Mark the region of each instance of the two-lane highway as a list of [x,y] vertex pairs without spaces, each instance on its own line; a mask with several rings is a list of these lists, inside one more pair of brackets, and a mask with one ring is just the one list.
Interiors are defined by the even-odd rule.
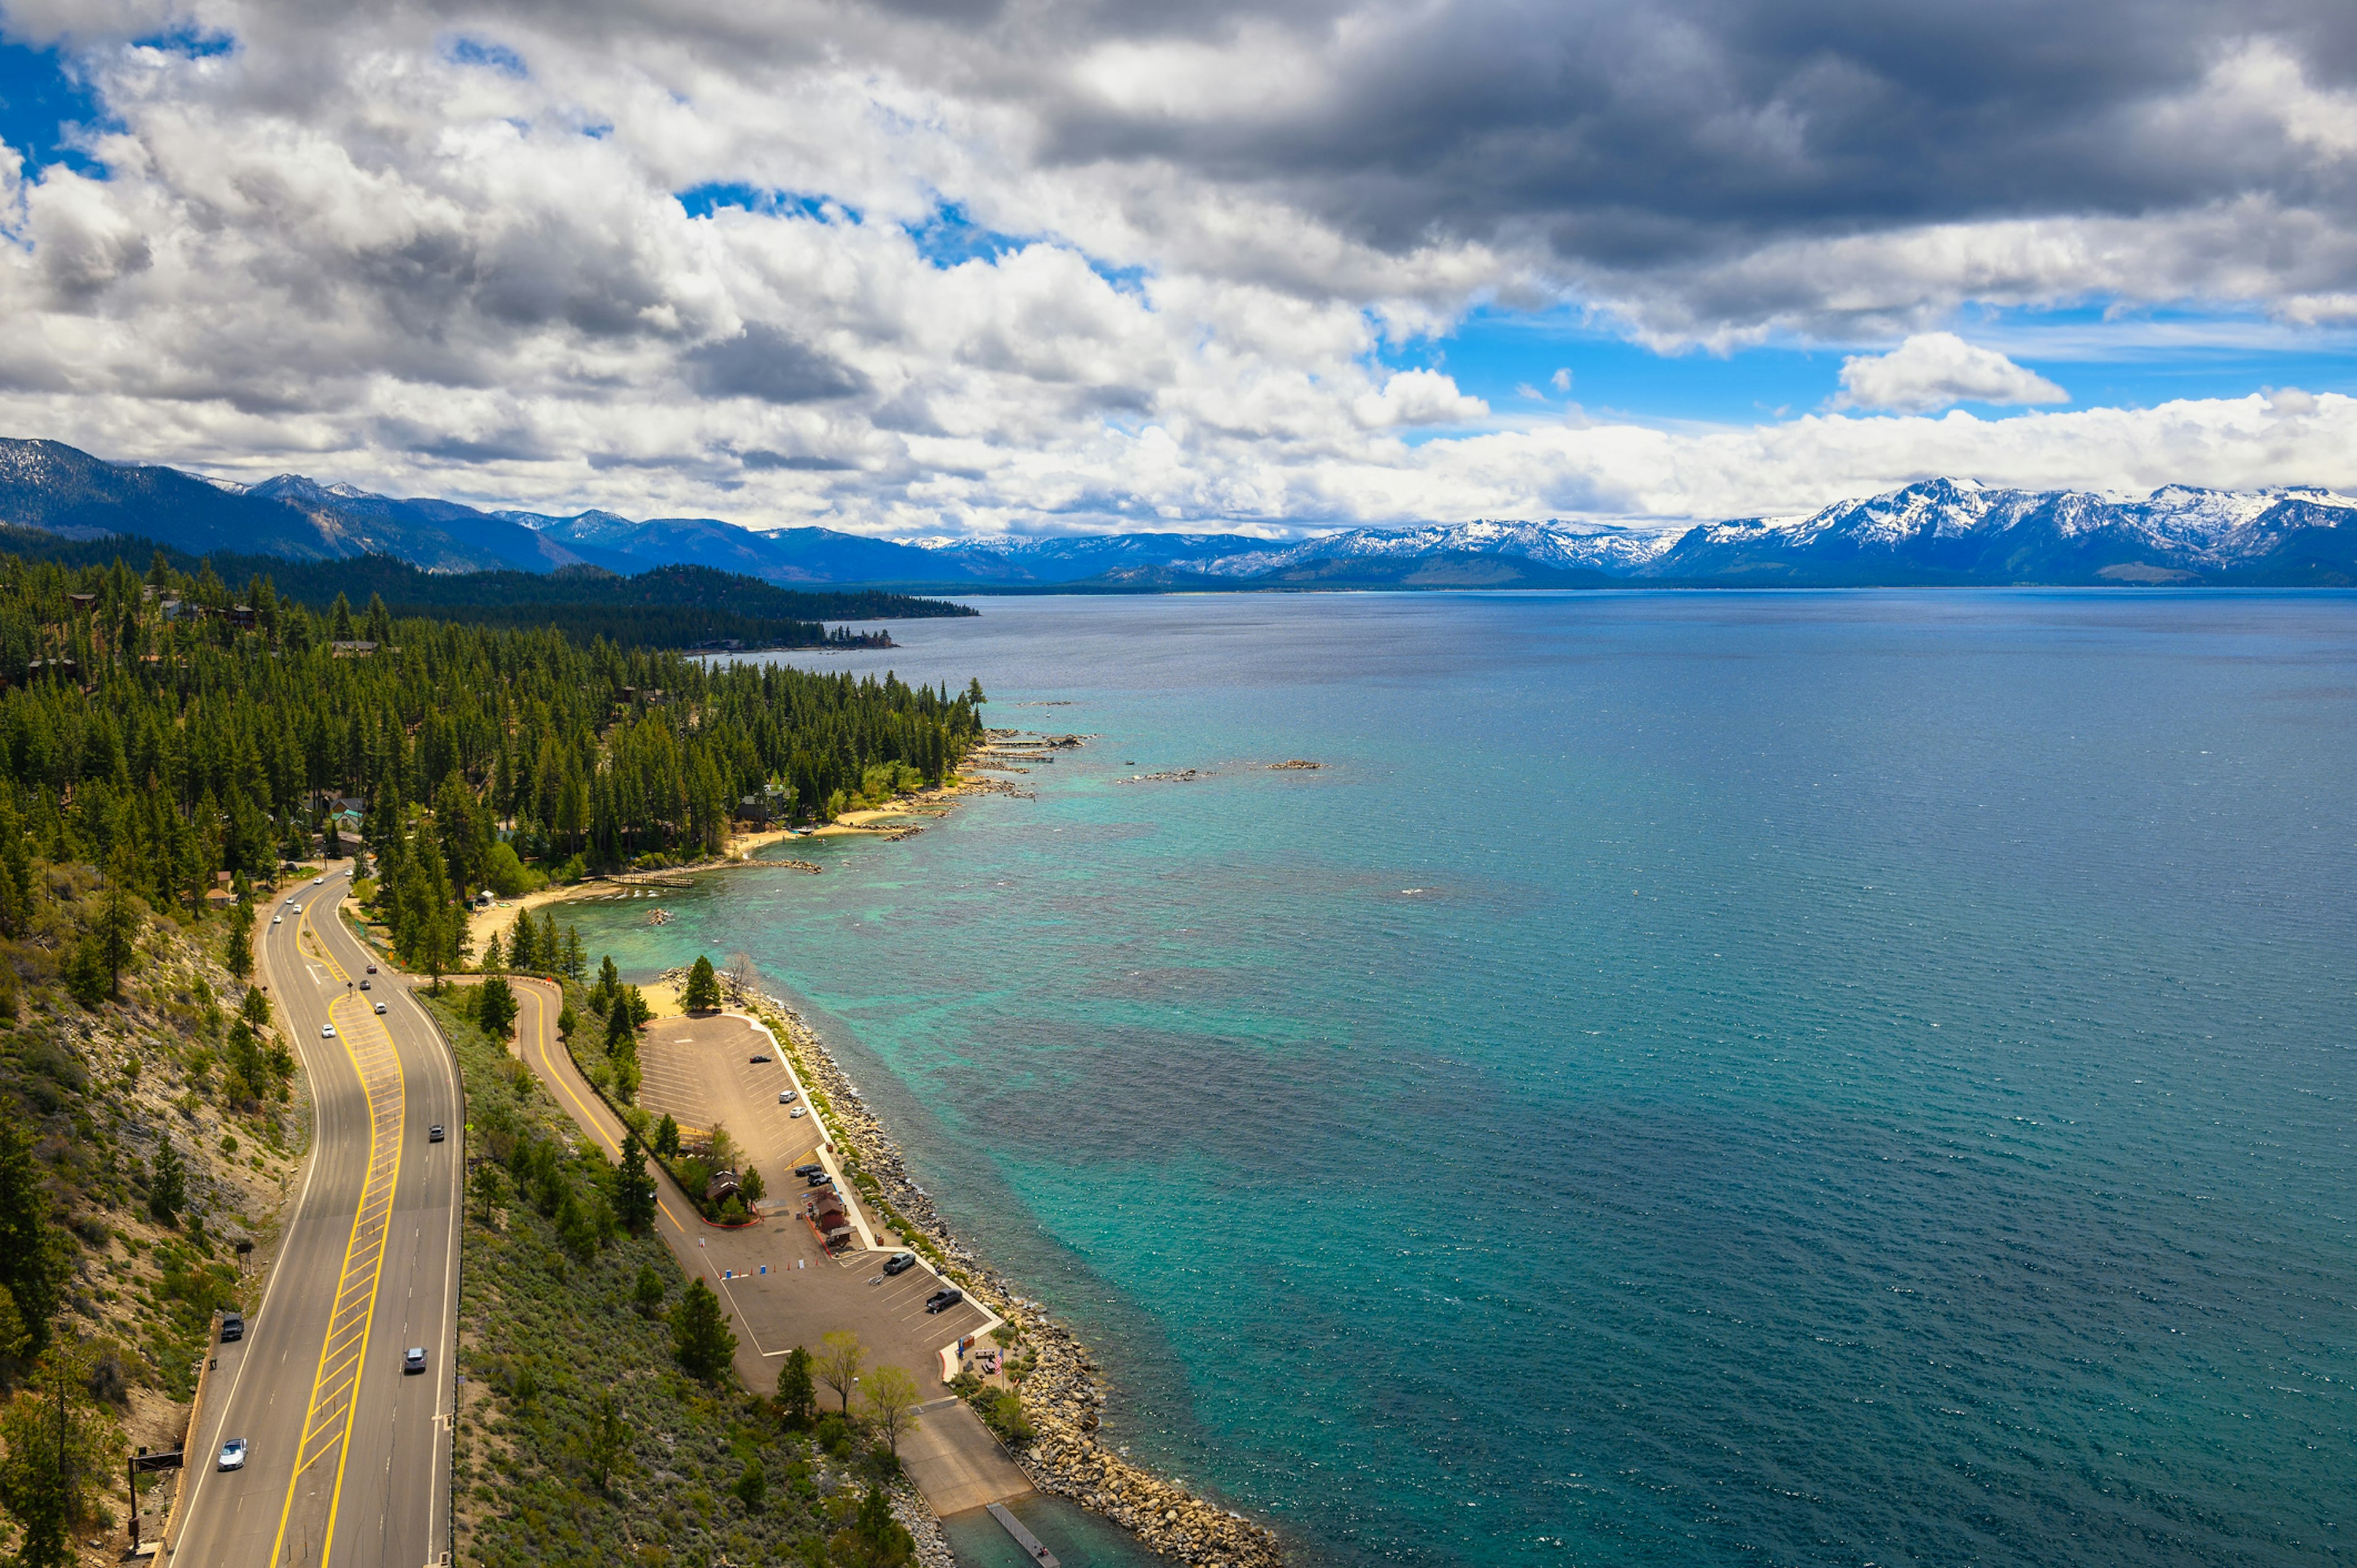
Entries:
[[[315,1105],[315,1142],[279,1256],[242,1342],[221,1347],[199,1433],[191,1434],[192,1495],[172,1555],[189,1568],[415,1568],[439,1563],[447,1551],[463,1119],[455,1072],[437,1032],[403,983],[367,972],[371,956],[335,914],[350,883],[346,865],[264,910],[259,973],[305,1063]],[[245,1468],[226,1473],[214,1468],[222,1444],[239,1437],[249,1444]],[[404,1370],[405,1350],[425,1349],[423,1373]],[[428,1140],[433,1124],[447,1129],[446,1142]]]

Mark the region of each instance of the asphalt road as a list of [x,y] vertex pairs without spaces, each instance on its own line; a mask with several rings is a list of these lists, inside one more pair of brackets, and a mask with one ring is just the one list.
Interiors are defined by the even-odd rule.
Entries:
[[[171,1554],[188,1568],[418,1567],[441,1562],[447,1538],[463,1122],[454,1069],[437,1032],[398,977],[366,974],[371,955],[334,913],[349,877],[341,865],[317,887],[306,883],[265,911],[258,970],[284,1028],[302,1055],[315,1105],[315,1141],[278,1257],[241,1343],[217,1347],[199,1431],[190,1439],[191,1498]],[[242,1471],[216,1470],[221,1445],[236,1437],[250,1444]],[[411,1346],[427,1350],[425,1373],[404,1374],[402,1355]],[[446,1126],[447,1141],[429,1144],[428,1127]]]

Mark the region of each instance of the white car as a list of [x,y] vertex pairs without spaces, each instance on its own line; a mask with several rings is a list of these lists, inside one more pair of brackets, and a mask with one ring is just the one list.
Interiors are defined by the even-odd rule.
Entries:
[[274,926],[283,923],[283,916],[274,915],[272,924]]
[[292,912],[298,914],[302,913],[304,908],[299,904],[296,904],[292,906]]
[[313,886],[320,886],[324,884],[325,879],[324,875],[319,877],[315,877]]
[[795,1105],[790,1111],[790,1119],[798,1119],[805,1115],[805,1107],[799,1105]]
[[386,1004],[381,1001],[374,1004],[374,1013],[378,1015],[384,1015],[387,1011]]
[[239,1470],[244,1467],[247,1451],[246,1440],[240,1438],[228,1441],[220,1452],[218,1468],[223,1471]]
[[334,1026],[330,1024],[322,1026],[321,1034],[321,1038],[331,1038],[336,1037],[336,1031]]

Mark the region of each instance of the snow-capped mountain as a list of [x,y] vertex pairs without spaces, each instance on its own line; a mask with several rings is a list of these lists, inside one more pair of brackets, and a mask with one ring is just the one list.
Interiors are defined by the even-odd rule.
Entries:
[[56,442],[0,440],[0,521],[81,536],[131,533],[194,552],[228,551],[313,559],[384,553],[436,571],[596,565],[628,574],[671,564],[711,566],[785,585],[880,585],[978,590],[1039,588],[1573,587],[1648,583],[1723,586],[1978,584],[2357,584],[2357,499],[2307,487],[2229,491],[2170,485],[2141,497],[1990,487],[1964,478],[1936,478],[1798,515],[1736,519],[1667,530],[1512,521],[1349,529],[1288,540],[1201,532],[888,541],[812,526],[758,532],[718,519],[490,511],[433,498],[397,499],[290,474],[244,486],[159,467],[111,464]]

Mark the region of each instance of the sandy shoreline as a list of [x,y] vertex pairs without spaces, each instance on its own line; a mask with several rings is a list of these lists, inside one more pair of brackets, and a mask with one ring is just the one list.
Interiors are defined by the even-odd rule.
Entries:
[[883,807],[847,812],[827,826],[798,832],[775,829],[730,835],[720,857],[661,870],[620,872],[589,876],[572,884],[552,884],[519,897],[496,900],[489,908],[471,911],[468,918],[469,953],[479,957],[494,932],[504,940],[520,912],[535,911],[563,902],[604,897],[621,887],[660,886],[686,876],[748,866],[780,865],[781,862],[753,860],[757,852],[777,843],[811,838],[853,836],[899,837],[921,830],[921,823],[902,823],[900,819],[942,815],[950,805],[965,795],[1006,791],[1003,782],[962,777],[938,789],[918,792]]

